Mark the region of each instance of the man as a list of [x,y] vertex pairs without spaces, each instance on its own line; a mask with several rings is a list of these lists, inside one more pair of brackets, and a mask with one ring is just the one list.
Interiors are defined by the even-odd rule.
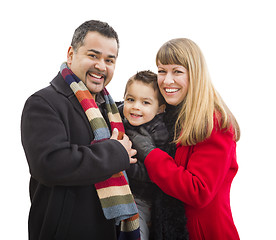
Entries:
[[[30,186],[31,207],[29,217],[29,240],[49,240],[53,239],[80,240],[92,239],[103,240],[109,240],[116,239],[116,229],[114,220],[107,220],[104,215],[95,184],[110,178],[112,175],[128,168],[131,163],[135,163],[136,159],[132,158],[137,152],[131,148],[131,143],[125,134],[122,140],[117,140],[118,131],[113,131],[111,138],[90,144],[95,138],[95,133],[91,127],[87,115],[70,85],[65,81],[65,77],[60,73],[53,79],[49,86],[35,93],[27,100],[23,111],[21,127],[22,142],[31,173]],[[83,82],[99,109],[108,127],[111,128],[102,92],[104,88],[112,79],[118,54],[119,42],[117,34],[107,23],[92,20],[84,23],[76,29],[67,56],[67,64],[65,68],[76,78]]]

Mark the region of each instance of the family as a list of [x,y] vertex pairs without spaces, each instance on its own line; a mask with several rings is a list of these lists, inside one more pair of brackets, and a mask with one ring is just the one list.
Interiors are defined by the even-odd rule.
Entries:
[[230,187],[238,169],[236,158],[236,143],[241,135],[237,121],[212,84],[204,57],[199,47],[192,40],[185,38],[172,39],[162,45],[156,55],[157,74],[149,70],[140,71],[131,76],[126,84],[123,101],[115,102],[105,88],[112,79],[114,73],[119,47],[119,39],[115,30],[105,22],[91,20],[83,23],[75,31],[67,55],[67,61],[62,64],[56,77],[51,81],[49,86],[35,93],[27,99],[23,110],[21,122],[21,138],[31,175],[29,188],[31,203],[28,225],[29,240],[113,240],[117,239],[192,240],[232,240],[240,239],[232,217],[230,202]]

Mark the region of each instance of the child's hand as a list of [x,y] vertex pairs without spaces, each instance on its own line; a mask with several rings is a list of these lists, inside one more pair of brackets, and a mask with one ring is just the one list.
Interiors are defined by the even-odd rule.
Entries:
[[139,132],[132,130],[127,130],[127,134],[132,142],[133,143],[133,147],[137,150],[137,153],[139,161],[145,162],[144,161],[146,157],[152,150],[156,148],[156,147],[153,140],[147,131],[142,127],[140,127],[139,130]]

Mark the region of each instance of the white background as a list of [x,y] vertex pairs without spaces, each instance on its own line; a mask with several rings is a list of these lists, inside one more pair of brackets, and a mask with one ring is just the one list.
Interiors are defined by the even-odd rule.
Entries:
[[0,209],[0,239],[27,239],[27,222],[30,203],[28,192],[29,170],[20,141],[20,121],[22,109],[25,101],[32,93],[47,85],[57,73],[62,62],[66,60],[66,55],[74,30],[86,20],[96,19],[108,22],[118,33],[121,45],[114,78],[108,86],[109,91],[115,100],[122,100],[124,88],[127,79],[139,70],[152,70],[156,72],[155,55],[160,46],[169,39],[179,37],[187,37],[195,41],[203,51],[215,86],[238,120],[241,128],[241,139],[238,143],[237,154],[240,168],[232,185],[231,200],[233,214],[241,239],[276,239],[276,210],[275,205],[276,201],[275,136],[275,116],[276,44],[275,28],[276,18],[274,1],[263,0],[257,1],[236,0],[226,1],[221,0],[201,1],[197,0],[181,1],[172,0],[144,1],[99,0],[95,1],[70,0],[42,1],[14,1],[10,0],[0,5],[1,43],[0,47],[1,71],[1,118],[1,163],[0,182],[1,186]]

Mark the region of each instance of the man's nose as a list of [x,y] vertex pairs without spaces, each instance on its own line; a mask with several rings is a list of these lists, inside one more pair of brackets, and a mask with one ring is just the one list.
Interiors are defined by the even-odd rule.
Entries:
[[102,72],[105,71],[106,71],[106,65],[104,59],[100,59],[96,62],[95,67],[95,68]]

